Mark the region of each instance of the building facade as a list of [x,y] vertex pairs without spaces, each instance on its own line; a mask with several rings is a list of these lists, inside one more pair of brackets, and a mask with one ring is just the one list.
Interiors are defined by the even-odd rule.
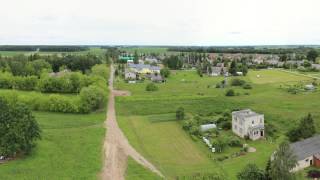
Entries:
[[264,116],[263,114],[259,114],[250,110],[251,109],[245,109],[247,110],[236,111],[232,112],[232,131],[237,135],[243,138],[247,137],[252,140],[256,140],[265,137],[264,126]]

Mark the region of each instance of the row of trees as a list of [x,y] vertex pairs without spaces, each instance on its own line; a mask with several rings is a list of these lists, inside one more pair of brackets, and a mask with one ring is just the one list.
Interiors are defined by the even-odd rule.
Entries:
[[105,65],[95,65],[92,69],[91,75],[90,76],[77,72],[70,72],[60,73],[59,75],[51,74],[51,75],[45,72],[39,78],[36,76],[14,76],[11,74],[6,72],[4,73],[0,73],[0,88],[8,89],[29,90],[35,90],[40,91],[46,93],[79,93],[81,89],[95,83],[103,78],[104,81],[108,76],[108,71]]
[[[7,82],[1,75],[0,78],[0,87],[9,87],[17,89],[29,90],[33,90],[35,89],[44,92],[69,92],[80,93],[76,96],[69,96],[54,94],[48,96],[43,94],[37,93],[31,94],[28,96],[24,96],[12,91],[1,96],[9,100],[17,96],[17,101],[26,103],[32,110],[73,113],[87,113],[101,108],[105,106],[108,91],[107,87],[108,69],[105,65],[97,65],[92,68],[91,76],[89,76],[78,73],[69,73],[62,77],[52,77],[46,76],[39,79],[35,76],[31,76],[23,77],[10,75]],[[24,81],[17,83],[17,79],[21,79]],[[13,82],[13,84],[9,83]]]
[[10,72],[15,76],[26,76],[33,75],[40,76],[42,71],[45,69],[50,72],[58,72],[62,69],[69,69],[73,71],[81,71],[83,74],[90,70],[93,66],[97,64],[101,64],[102,62],[101,58],[90,54],[85,55],[80,55],[82,56],[74,55],[69,55],[60,57],[55,55],[49,56],[32,55],[28,56],[20,55],[12,57],[0,57],[0,70]]
[[47,52],[68,52],[85,51],[90,49],[88,47],[80,46],[27,46],[19,45],[21,46],[9,45],[3,45],[5,46],[0,46],[0,51],[38,51],[36,50]]

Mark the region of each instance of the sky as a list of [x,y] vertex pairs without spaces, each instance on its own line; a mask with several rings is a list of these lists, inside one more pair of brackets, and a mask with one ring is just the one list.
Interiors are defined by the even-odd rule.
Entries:
[[0,17],[0,45],[7,45],[180,45],[211,46],[246,45],[320,45],[320,0],[315,0],[0,0],[1,4]]

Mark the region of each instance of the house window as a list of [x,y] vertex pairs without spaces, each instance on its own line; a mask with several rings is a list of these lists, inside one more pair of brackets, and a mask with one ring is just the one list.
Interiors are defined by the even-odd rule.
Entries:
[[262,123],[262,118],[260,118],[260,123]]
[[307,159],[304,161],[309,162],[309,159]]
[[252,124],[254,124],[254,121],[252,121]]
[[237,125],[234,125],[234,129],[237,130]]

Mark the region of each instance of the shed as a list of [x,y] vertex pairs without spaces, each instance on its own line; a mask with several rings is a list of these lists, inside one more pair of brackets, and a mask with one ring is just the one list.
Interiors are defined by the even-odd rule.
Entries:
[[200,125],[200,131],[204,132],[210,130],[211,129],[215,129],[216,128],[216,124],[203,124],[205,125]]

